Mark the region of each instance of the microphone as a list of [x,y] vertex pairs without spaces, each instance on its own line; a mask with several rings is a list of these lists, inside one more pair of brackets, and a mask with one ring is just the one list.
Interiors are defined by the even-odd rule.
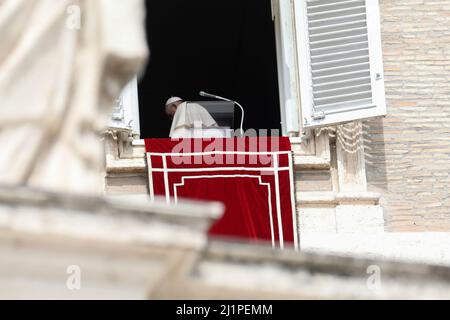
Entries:
[[242,137],[244,133],[243,128],[245,113],[244,109],[241,104],[233,100],[229,99],[219,96],[202,91],[200,91],[199,95],[203,97],[215,99],[229,102],[233,102],[235,104],[241,109],[242,114],[240,128],[240,133],[241,137]]
[[216,99],[221,100],[227,101],[230,102],[235,102],[228,99],[221,97],[220,97],[216,95],[210,94],[203,91],[202,91],[198,94],[203,97]]

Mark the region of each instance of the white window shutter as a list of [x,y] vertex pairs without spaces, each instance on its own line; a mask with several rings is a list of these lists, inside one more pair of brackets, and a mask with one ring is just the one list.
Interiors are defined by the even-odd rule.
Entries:
[[114,107],[109,127],[114,128],[121,130],[128,131],[135,136],[140,136],[139,102],[138,97],[138,85],[137,76],[131,82],[126,85],[121,94]]
[[380,16],[378,0],[295,0],[295,7],[300,76],[303,127],[316,127],[386,115],[386,109],[380,26]]
[[272,5],[274,17],[276,38],[278,70],[280,96],[280,100],[282,127],[283,135],[296,135],[300,133],[300,102],[297,55],[296,37],[293,0],[272,0]]

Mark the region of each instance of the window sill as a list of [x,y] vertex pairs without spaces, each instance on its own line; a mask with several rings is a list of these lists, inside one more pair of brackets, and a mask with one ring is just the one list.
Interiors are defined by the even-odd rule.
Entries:
[[345,193],[325,192],[297,192],[297,205],[303,207],[331,206],[333,207],[339,205],[379,205],[380,195],[376,193],[366,192]]
[[[132,143],[132,150],[129,157],[117,159],[113,157],[107,157],[106,166],[108,174],[134,173],[139,174],[146,173],[145,148],[145,144],[144,140],[134,140]],[[294,170],[325,170],[330,169],[331,166],[330,161],[328,156],[322,157],[301,155],[294,152]],[[294,137],[292,140],[293,145],[302,142]]]

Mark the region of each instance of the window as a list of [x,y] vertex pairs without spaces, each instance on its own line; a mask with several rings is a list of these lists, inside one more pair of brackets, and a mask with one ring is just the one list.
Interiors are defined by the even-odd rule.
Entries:
[[[170,125],[164,113],[163,104],[170,95],[180,95],[188,100],[198,100],[198,91],[203,90],[234,98],[241,102],[246,108],[246,128],[269,129],[277,128],[281,114],[281,127],[283,135],[297,136],[303,128],[311,128],[386,115],[380,28],[380,17],[378,0],[272,0],[272,15],[274,22],[270,21],[270,1],[252,2],[244,7],[239,0],[215,2],[204,0],[196,4],[177,0],[181,7],[168,10],[166,1],[151,1],[147,3],[151,8],[147,23],[152,54],[149,73],[140,85],[141,108],[140,112],[143,137],[167,136]],[[121,100],[113,115],[113,127],[127,128],[132,127],[134,135],[139,135],[139,111],[136,79],[125,90]],[[182,18],[186,13],[199,23],[179,24],[162,27],[171,20],[164,15],[177,13]],[[237,23],[228,17],[233,16],[240,17],[243,23]],[[179,46],[194,50],[178,50]],[[207,19],[209,28],[204,28]],[[280,105],[278,110],[278,93]]]
[[302,120],[304,127],[315,127],[386,115],[386,111],[380,28],[380,17],[378,0],[279,0],[283,1],[293,1],[295,18],[300,83]]
[[[188,101],[202,101],[198,91],[204,91],[238,101],[245,109],[244,129],[267,130],[281,128],[280,117],[275,28],[272,18],[270,0],[252,0],[248,1],[236,0],[197,0],[193,1],[179,0],[147,0],[147,33],[151,54],[147,71],[139,85],[140,113],[142,138],[168,138],[172,121],[165,115],[164,105],[169,96],[179,96]],[[235,128],[239,128],[241,115],[240,109],[236,107]]]

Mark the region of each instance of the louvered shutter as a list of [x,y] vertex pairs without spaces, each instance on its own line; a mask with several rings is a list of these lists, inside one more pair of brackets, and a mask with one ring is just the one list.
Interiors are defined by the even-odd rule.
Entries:
[[380,18],[378,0],[296,0],[295,5],[300,75],[301,95],[303,123],[305,127],[311,127],[327,125],[385,115],[386,111],[380,29]]
[[140,135],[139,103],[138,94],[138,82],[136,76],[130,83],[126,85],[122,92],[113,109],[113,111],[109,125],[110,128],[119,130],[124,131],[129,131],[134,136],[139,137]]

